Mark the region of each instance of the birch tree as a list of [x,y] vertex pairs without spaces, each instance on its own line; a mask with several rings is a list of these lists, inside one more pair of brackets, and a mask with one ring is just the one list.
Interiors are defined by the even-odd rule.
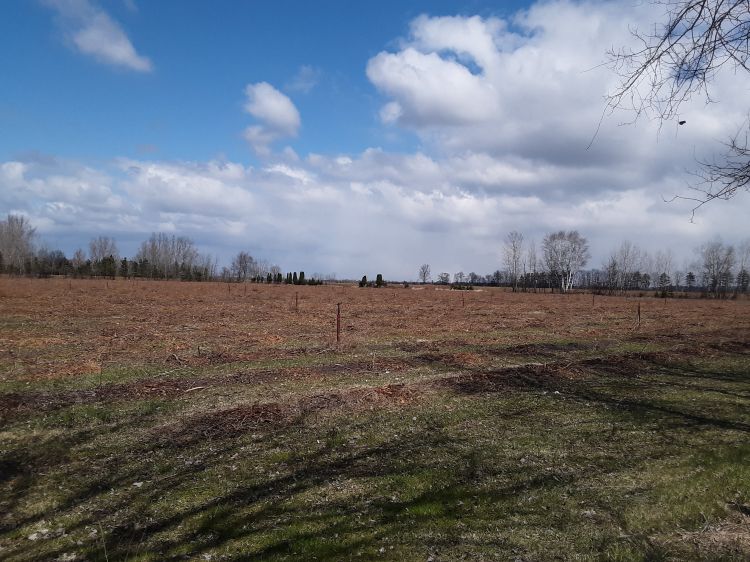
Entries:
[[574,277],[587,262],[590,256],[586,239],[575,230],[566,232],[562,231],[547,234],[543,241],[543,252],[546,267],[551,277],[557,279],[561,292],[567,292],[572,288]]
[[518,285],[518,279],[520,274],[523,249],[523,234],[516,231],[512,231],[506,236],[503,250],[504,262],[510,277],[511,282],[513,286],[513,291],[517,291]]
[[6,219],[0,222],[0,250],[5,268],[11,273],[26,273],[27,266],[33,258],[36,229],[32,227],[28,219],[21,215],[8,214]]

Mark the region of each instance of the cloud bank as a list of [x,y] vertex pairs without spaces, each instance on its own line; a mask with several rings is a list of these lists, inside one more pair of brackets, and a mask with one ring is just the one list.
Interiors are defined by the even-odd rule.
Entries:
[[690,201],[664,202],[675,194],[689,194],[686,171],[695,168],[695,159],[709,157],[745,118],[749,81],[745,75],[717,76],[712,94],[719,103],[708,105],[696,97],[683,107],[686,127],[644,121],[622,126],[633,117],[625,113],[606,115],[593,146],[588,147],[602,115],[605,94],[616,86],[616,77],[601,64],[609,47],[631,43],[630,27],[643,27],[661,18],[653,6],[557,1],[538,4],[509,18],[417,16],[394,49],[384,50],[362,64],[368,78],[381,97],[380,126],[399,134],[417,135],[421,149],[406,154],[373,147],[357,153],[297,155],[288,147],[278,152],[275,144],[301,134],[301,116],[291,99],[266,81],[247,85],[244,111],[256,121],[243,135],[262,160],[257,167],[231,161],[187,162],[114,159],[109,165],[96,168],[61,159],[21,158],[0,164],[0,208],[26,213],[43,234],[64,244],[76,237],[81,245],[93,234],[115,235],[123,251],[155,230],[185,233],[225,259],[242,248],[271,259],[286,268],[336,272],[352,277],[381,272],[388,278],[415,278],[419,264],[430,263],[434,271],[487,273],[501,266],[501,242],[508,231],[518,230],[539,241],[546,231],[576,228],[591,241],[594,267],[601,265],[609,251],[626,238],[651,251],[671,247],[679,259],[690,259],[693,247],[718,233],[730,242],[750,236],[743,205],[715,203],[700,210],[696,223],[690,223]]

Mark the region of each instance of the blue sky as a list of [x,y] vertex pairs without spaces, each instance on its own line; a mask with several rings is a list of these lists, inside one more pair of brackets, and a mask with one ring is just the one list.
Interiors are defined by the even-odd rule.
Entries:
[[22,213],[36,226],[42,242],[70,253],[96,235],[114,236],[123,255],[133,256],[140,241],[156,230],[184,234],[225,263],[241,249],[290,269],[330,272],[350,278],[381,271],[389,278],[415,278],[418,265],[429,261],[434,271],[489,273],[501,266],[503,238],[514,229],[538,244],[547,231],[576,228],[590,239],[595,268],[625,239],[652,253],[671,248],[680,268],[692,257],[692,248],[715,235],[734,242],[750,236],[742,204],[715,204],[703,210],[692,223],[689,201],[664,202],[676,194],[690,195],[688,183],[696,158],[710,158],[747,115],[748,76],[719,76],[711,87],[716,105],[697,98],[683,106],[687,127],[643,119],[623,127],[633,116],[623,112],[607,115],[594,144],[587,148],[604,109],[604,96],[617,85],[617,75],[602,65],[608,48],[632,44],[631,28],[644,28],[663,18],[658,5],[554,0],[542,2],[146,2],[142,0],[6,0],[0,9],[0,213]]
[[[265,81],[290,94],[305,119],[300,136],[289,143],[298,152],[358,152],[376,144],[385,148],[412,149],[419,143],[413,134],[384,131],[377,116],[381,100],[364,73],[366,61],[406,32],[410,21],[424,11],[437,14],[490,13],[492,3],[482,2],[277,2],[133,2],[111,1],[98,4],[124,29],[133,44],[152,61],[154,71],[142,73],[102,63],[66,47],[59,15],[43,2],[12,0],[3,4],[3,12],[12,16],[0,18],[0,49],[9,56],[0,57],[0,73],[5,76],[0,117],[4,134],[0,140],[0,156],[7,158],[32,150],[75,158],[104,159],[116,156],[200,160],[222,156],[243,162],[251,159],[241,135],[243,94],[246,83]],[[316,83],[308,92],[293,88],[305,66]],[[512,12],[513,3],[506,3],[500,12]]]

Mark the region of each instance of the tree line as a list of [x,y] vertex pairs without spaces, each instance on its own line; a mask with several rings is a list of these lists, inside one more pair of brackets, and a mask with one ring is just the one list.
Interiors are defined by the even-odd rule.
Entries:
[[217,259],[210,255],[199,252],[192,240],[186,237],[159,233],[154,233],[142,242],[133,259],[121,256],[115,240],[107,236],[97,236],[90,241],[87,250],[79,247],[69,259],[61,250],[52,250],[37,242],[36,230],[24,216],[9,214],[6,219],[0,221],[0,273],[40,277],[61,276],[78,277],[173,279],[192,281],[220,280],[230,282],[281,283],[300,285],[321,283],[322,276],[317,274],[307,279],[304,272],[289,272],[284,276],[279,266],[269,264],[266,260],[253,258],[248,252],[241,251],[233,259],[230,266],[219,269]]
[[[577,231],[561,231],[546,233],[538,250],[535,240],[526,238],[521,232],[512,231],[505,237],[501,251],[502,267],[489,274],[440,272],[433,281],[430,264],[422,264],[418,270],[418,280],[459,287],[478,285],[508,286],[515,291],[557,290],[566,293],[575,288],[610,294],[652,290],[666,297],[678,292],[699,291],[704,294],[720,297],[747,293],[750,285],[750,238],[735,246],[714,238],[694,249],[694,259],[678,265],[670,250],[650,252],[626,240],[614,248],[600,268],[584,269],[590,259],[588,240]],[[308,278],[303,271],[283,273],[280,267],[241,251],[234,256],[229,267],[219,268],[216,258],[198,251],[192,240],[183,236],[155,233],[142,242],[133,259],[121,257],[115,239],[100,235],[90,241],[87,251],[79,247],[69,259],[61,250],[52,250],[37,242],[36,231],[25,216],[10,214],[0,224],[0,273],[44,277],[52,276],[168,279],[305,285],[322,283],[323,279],[335,279],[335,275],[314,274]],[[375,282],[370,284],[364,276],[359,285],[385,286],[384,277],[379,273]]]
[[695,258],[678,265],[671,250],[650,252],[628,241],[624,241],[612,251],[600,268],[584,269],[590,258],[588,241],[577,230],[552,232],[544,236],[539,253],[535,241],[526,239],[522,233],[513,230],[505,237],[501,251],[503,268],[485,275],[460,271],[453,274],[442,272],[433,279],[430,264],[422,264],[418,269],[417,275],[420,282],[455,286],[474,285],[505,286],[517,291],[557,290],[566,293],[574,288],[589,290],[603,294],[624,294],[630,291],[654,291],[661,296],[672,296],[678,292],[695,292],[720,297],[748,293],[750,282],[750,238],[735,246],[716,239],[707,242],[694,249]]

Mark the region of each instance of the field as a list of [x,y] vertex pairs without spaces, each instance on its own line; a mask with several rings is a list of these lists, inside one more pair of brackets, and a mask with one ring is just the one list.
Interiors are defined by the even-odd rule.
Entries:
[[[0,558],[7,560],[346,559],[407,560],[747,560],[750,556],[750,300],[663,299],[512,293],[497,289],[450,291],[429,287],[362,289],[352,286],[299,287],[134,281],[0,279]],[[341,302],[341,342],[336,344],[336,304]]]

